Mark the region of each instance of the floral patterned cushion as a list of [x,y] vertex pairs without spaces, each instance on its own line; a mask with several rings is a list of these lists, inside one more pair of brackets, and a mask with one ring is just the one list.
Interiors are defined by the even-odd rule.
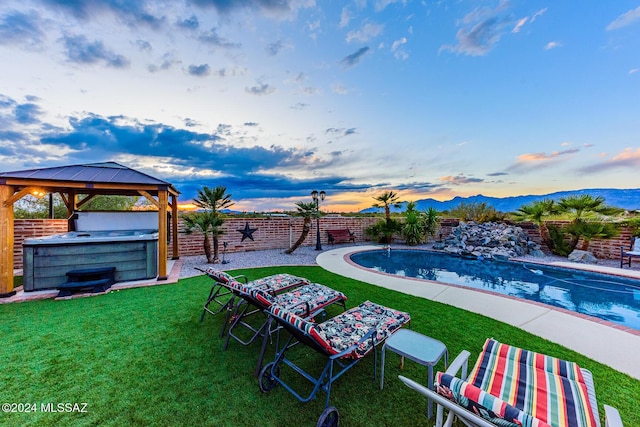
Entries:
[[[366,301],[358,306],[348,310],[339,315],[319,324],[312,323],[277,305],[272,305],[269,312],[276,317],[291,324],[314,339],[330,356],[341,353],[353,346],[358,345],[349,353],[344,355],[345,358],[362,358],[378,344],[390,336],[398,329],[410,321],[409,314]],[[372,338],[358,343],[371,329],[375,331]]]
[[309,283],[308,279],[303,278],[288,274],[278,274],[269,276],[251,281],[245,284],[240,282],[230,274],[212,267],[208,267],[205,273],[218,282],[226,286],[239,293],[249,294],[254,289],[261,289],[265,291],[274,294]]
[[290,311],[299,316],[307,317],[313,312],[336,302],[346,300],[346,296],[340,292],[319,284],[309,284],[288,292],[277,295],[276,297],[260,292],[256,295],[256,299],[267,307],[273,303],[288,309]]

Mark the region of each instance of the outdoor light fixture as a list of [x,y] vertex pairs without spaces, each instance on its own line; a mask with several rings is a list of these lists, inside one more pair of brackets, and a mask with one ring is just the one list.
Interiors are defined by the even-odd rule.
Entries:
[[34,196],[39,198],[44,196],[46,193],[43,189],[35,188],[31,190],[31,194]]
[[313,190],[311,194],[313,200],[316,204],[317,218],[317,237],[316,246],[315,250],[322,250],[320,232],[320,224],[319,219],[320,215],[319,206],[321,201],[324,201],[326,195],[325,191],[319,191]]

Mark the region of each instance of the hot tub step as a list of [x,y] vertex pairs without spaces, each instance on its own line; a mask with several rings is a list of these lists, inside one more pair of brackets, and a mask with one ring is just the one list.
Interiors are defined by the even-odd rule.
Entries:
[[68,280],[66,283],[58,286],[59,292],[58,297],[70,296],[72,293],[81,291],[94,293],[106,291],[114,282],[115,267],[103,267],[97,268],[73,270],[66,273]]

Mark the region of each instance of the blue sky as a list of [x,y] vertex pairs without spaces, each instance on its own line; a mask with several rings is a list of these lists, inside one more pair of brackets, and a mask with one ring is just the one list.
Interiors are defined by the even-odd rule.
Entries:
[[323,208],[329,211],[354,211],[371,206],[373,197],[388,189],[398,192],[404,201],[430,197],[440,200],[479,194],[498,197],[587,188],[637,188],[640,155],[640,1],[429,1],[373,0],[337,1],[291,0],[176,0],[171,2],[110,0],[3,0],[0,13],[0,172],[72,164],[115,161],[173,183],[182,192],[181,201],[186,203],[201,186],[225,185],[240,211],[292,210],[296,201],[309,201],[312,189],[328,192]]

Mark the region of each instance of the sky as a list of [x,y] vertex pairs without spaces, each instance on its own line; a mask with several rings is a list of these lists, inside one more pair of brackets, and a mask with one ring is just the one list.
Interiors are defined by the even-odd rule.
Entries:
[[0,5],[0,172],[112,161],[170,182],[181,192],[179,202],[186,205],[202,187],[225,186],[235,204],[231,209],[248,212],[294,210],[296,201],[310,202],[312,190],[327,192],[322,210],[348,213],[370,207],[381,193],[392,190],[405,201],[429,198],[440,200],[477,195],[501,197],[590,188],[638,188],[640,160],[640,0],[484,1],[338,0],[1,0]]

